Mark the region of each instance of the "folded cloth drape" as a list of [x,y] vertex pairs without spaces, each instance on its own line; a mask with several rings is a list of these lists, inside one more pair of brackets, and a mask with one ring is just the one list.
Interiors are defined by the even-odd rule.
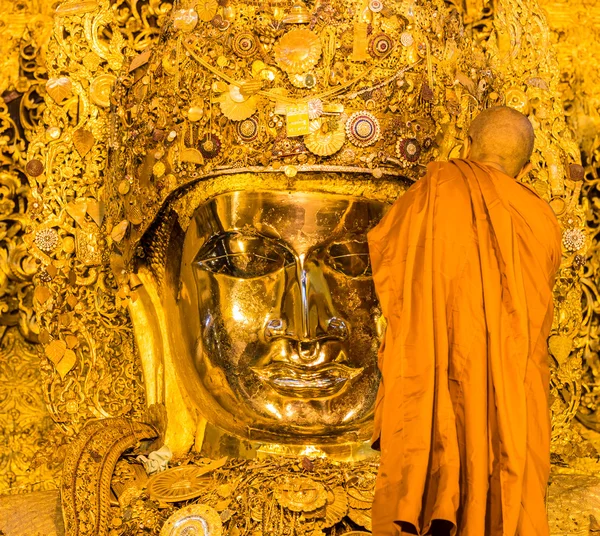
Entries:
[[550,465],[549,372],[547,341],[553,318],[552,289],[561,258],[561,229],[549,205],[527,187],[492,167],[466,160],[429,164],[427,175],[407,191],[368,235],[375,285],[388,326],[379,356],[382,375],[375,418],[374,447],[382,450],[373,508],[373,534],[379,536],[402,533],[402,527],[412,525],[415,533],[426,534],[434,520],[447,520],[455,525],[451,532],[460,536],[545,536],[549,532],[545,508],[545,495]]

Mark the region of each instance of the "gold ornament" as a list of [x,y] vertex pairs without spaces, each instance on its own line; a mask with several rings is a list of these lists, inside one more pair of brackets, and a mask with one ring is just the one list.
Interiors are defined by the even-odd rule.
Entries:
[[[195,9],[180,9],[175,12],[173,18],[173,24],[175,28],[184,31],[188,32],[193,30],[196,26],[198,22],[199,16]],[[208,20],[210,20],[211,16]]]
[[57,104],[59,104],[66,99],[71,96],[72,92],[72,84],[71,80],[67,77],[62,77],[58,78],[51,78],[47,81],[46,85],[46,89],[48,93]]
[[200,495],[203,489],[207,484],[207,478],[203,478],[209,473],[223,466],[227,459],[222,458],[204,467],[200,467],[193,465],[181,466],[173,468],[155,475],[150,478],[147,485],[147,489],[149,494],[153,499],[165,502],[178,502],[192,499]]
[[179,510],[170,516],[161,530],[160,536],[221,536],[222,532],[222,522],[219,513],[213,508],[204,504],[193,504]]
[[76,149],[80,156],[85,156],[92,148],[95,143],[95,139],[92,133],[85,129],[81,128],[73,133],[73,143]]
[[311,19],[311,15],[305,4],[302,2],[296,2],[292,7],[289,13],[284,17],[283,22],[285,24],[305,24],[309,23]]
[[217,12],[218,8],[218,4],[217,0],[210,0],[204,1],[200,0],[196,5],[196,9],[198,16],[202,21],[207,22],[211,21],[215,16]]
[[307,477],[297,477],[295,478],[290,478],[279,484],[274,493],[276,499],[282,507],[294,512],[312,512],[324,506],[327,502],[327,493],[323,485]]
[[529,112],[529,100],[526,95],[525,92],[518,88],[511,88],[506,91],[505,95],[505,99],[506,105],[511,107],[527,115]]
[[90,85],[90,97],[93,103],[99,106],[106,107],[110,107],[110,97],[114,84],[116,80],[116,76],[111,74],[104,74],[95,78]]
[[257,110],[257,98],[254,96],[247,98],[241,94],[239,87],[231,84],[229,91],[224,93],[219,97],[221,110],[224,116],[233,121],[242,121],[252,116]]
[[314,154],[320,156],[329,156],[339,151],[342,147],[346,138],[344,127],[339,120],[334,120],[321,118],[310,122],[310,134],[304,138],[305,146]]
[[298,74],[306,72],[316,65],[320,58],[322,50],[321,42],[318,36],[310,30],[306,29],[294,29],[283,36],[275,45],[273,49],[275,60],[280,68],[289,74]]

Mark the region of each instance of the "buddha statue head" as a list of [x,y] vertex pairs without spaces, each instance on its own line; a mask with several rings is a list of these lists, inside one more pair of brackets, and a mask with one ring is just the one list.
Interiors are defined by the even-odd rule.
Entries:
[[129,307],[143,364],[147,402],[165,404],[168,416],[167,443],[176,450],[201,444],[207,423],[241,439],[265,443],[319,445],[359,442],[369,437],[378,383],[377,355],[383,324],[372,281],[366,235],[393,201],[424,171],[424,164],[440,154],[435,139],[441,133],[432,103],[444,101],[451,92],[429,85],[426,56],[445,39],[462,35],[441,1],[426,4],[417,16],[401,2],[345,2],[334,0],[326,5],[295,6],[294,16],[285,16],[286,6],[278,4],[279,16],[267,3],[241,2],[221,8],[217,2],[178,7],[155,49],[134,57],[116,89],[116,136],[111,157],[108,212],[114,244],[113,267],[123,286],[139,285]]
[[165,403],[179,439],[169,438],[170,444],[191,438],[204,420],[234,436],[263,443],[323,445],[356,442],[369,438],[378,383],[377,352],[384,326],[373,285],[366,234],[382,217],[390,201],[404,189],[402,181],[381,179],[376,183],[367,176],[346,178],[324,173],[304,173],[282,184],[281,177],[246,173],[227,177],[228,189],[220,191],[219,180],[196,184],[161,215],[161,226],[150,230],[145,242],[146,258],[138,264],[137,275],[145,284],[136,290],[140,298],[130,305],[138,343],[145,365],[147,392],[155,394],[151,401]]

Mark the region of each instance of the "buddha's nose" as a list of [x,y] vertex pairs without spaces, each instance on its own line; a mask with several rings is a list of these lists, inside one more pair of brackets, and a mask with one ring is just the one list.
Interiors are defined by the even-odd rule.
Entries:
[[337,317],[333,317],[329,319],[326,332],[320,336],[318,335],[311,339],[307,337],[301,339],[295,335],[294,330],[288,330],[288,326],[287,322],[280,318],[270,320],[265,327],[265,340],[269,342],[277,338],[286,337],[297,339],[299,343],[299,348],[301,353],[306,354],[310,352],[310,345],[315,341],[325,338],[337,339],[343,341],[347,339],[349,334],[349,329],[346,321]]
[[277,316],[271,318],[266,324],[264,334],[267,341],[282,337],[294,340],[297,345],[298,355],[302,361],[311,361],[318,353],[320,344],[328,340],[346,341],[348,337],[350,328],[346,320],[337,312],[332,299],[331,293],[320,263],[315,261],[306,263],[301,259],[294,272],[292,268],[287,274],[287,280]]

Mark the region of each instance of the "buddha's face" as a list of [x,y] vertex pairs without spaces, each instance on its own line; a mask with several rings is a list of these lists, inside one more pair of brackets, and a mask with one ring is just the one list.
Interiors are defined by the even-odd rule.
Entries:
[[177,305],[185,346],[197,378],[194,390],[212,422],[240,435],[258,439],[297,440],[299,435],[332,441],[341,436],[366,436],[372,415],[378,382],[377,356],[380,313],[372,281],[366,232],[378,222],[384,211],[384,203],[342,196],[297,192],[234,192],[217,196],[197,209],[185,238],[181,271],[181,285]]

